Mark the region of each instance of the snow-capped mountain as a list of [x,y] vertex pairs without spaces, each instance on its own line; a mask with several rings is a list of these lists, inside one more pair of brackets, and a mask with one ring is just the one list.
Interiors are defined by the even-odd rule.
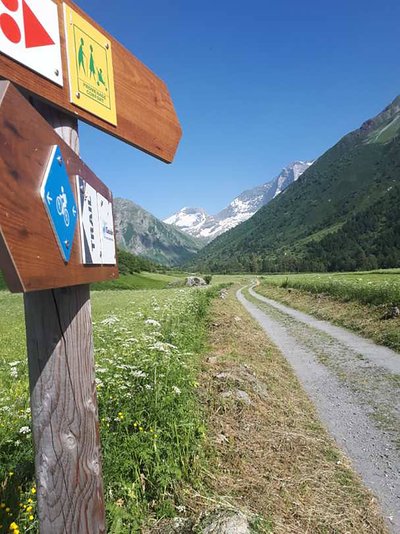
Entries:
[[277,177],[272,180],[252,189],[245,191],[231,202],[227,207],[217,214],[213,216],[208,214],[201,208],[188,208],[186,207],[164,220],[165,223],[174,225],[187,234],[210,241],[230,229],[250,218],[263,206],[267,204],[301,176],[310,166],[314,162],[310,161],[297,161],[284,168]]
[[202,226],[205,224],[210,217],[203,208],[194,208],[184,207],[179,211],[166,219],[165,218],[163,222],[170,224],[178,228],[182,231],[190,235],[194,236],[198,236]]

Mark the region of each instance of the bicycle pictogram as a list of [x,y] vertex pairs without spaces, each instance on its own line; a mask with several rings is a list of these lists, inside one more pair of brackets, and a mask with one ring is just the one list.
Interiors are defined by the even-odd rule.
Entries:
[[68,227],[70,223],[70,219],[69,212],[67,208],[67,196],[64,190],[64,186],[61,186],[61,193],[56,197],[56,201],[57,213],[61,216],[63,216],[64,220],[65,226]]

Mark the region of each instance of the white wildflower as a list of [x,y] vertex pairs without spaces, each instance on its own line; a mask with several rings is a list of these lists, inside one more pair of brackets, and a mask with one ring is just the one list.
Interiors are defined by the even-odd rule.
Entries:
[[173,386],[172,389],[176,395],[180,395],[181,393],[180,387],[179,389],[177,386]]
[[147,319],[145,322],[145,324],[150,326],[161,327],[161,325],[157,320],[151,319]]
[[168,345],[168,344],[158,341],[148,348],[152,349],[150,350],[155,350],[159,352],[164,352],[162,353],[170,354],[171,351]]
[[132,373],[132,375],[136,378],[146,378],[147,376],[148,375],[144,372],[140,370],[137,370]]
[[11,377],[13,378],[17,378],[18,376],[18,371],[16,367],[12,367],[10,371]]
[[30,427],[28,426],[22,426],[19,431],[20,434],[29,434],[31,431]]
[[119,321],[118,317],[114,316],[116,315],[112,315],[106,318],[107,319],[102,320],[100,324],[107,325],[112,325]]

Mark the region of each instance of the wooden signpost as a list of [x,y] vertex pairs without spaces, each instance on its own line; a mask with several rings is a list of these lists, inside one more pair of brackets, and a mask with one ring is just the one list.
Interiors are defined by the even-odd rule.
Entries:
[[[14,0],[0,3],[0,49],[5,55],[0,55],[0,76],[26,89],[56,107],[168,163],[172,161],[181,137],[181,130],[168,89],[161,80],[70,0]],[[94,103],[87,95],[95,95],[97,89],[100,99],[114,90],[116,106],[116,124],[93,113],[93,108],[88,109],[83,101]],[[34,74],[35,65],[33,57],[39,50],[42,58],[38,65],[48,64],[47,50],[55,51],[60,45],[62,70],[55,59],[47,76],[39,70],[40,75]],[[96,58],[96,52],[100,57],[102,47],[112,59],[114,88],[108,86],[111,81],[106,79],[106,71],[102,66],[104,58]],[[58,27],[54,28],[53,15],[45,16],[52,6],[57,7]],[[91,42],[99,41],[99,49],[90,50]],[[19,52],[10,57],[13,49],[24,48],[25,54]],[[82,32],[89,27],[93,29],[84,40]],[[71,44],[74,34],[78,40],[76,45]],[[59,82],[49,79],[51,72]],[[11,5],[12,9],[7,9],[4,4]],[[86,24],[82,29],[82,19]],[[69,18],[65,20],[64,11]],[[88,93],[82,95],[82,89]],[[93,63],[91,68],[92,52]],[[94,74],[90,76],[91,69]]]
[[181,130],[166,86],[149,70],[70,1],[52,0],[3,0],[0,5],[0,170],[0,268],[11,291],[24,293],[24,299],[39,519],[41,534],[94,534],[106,532],[93,352],[93,343],[89,283],[118,277],[111,192],[79,158],[78,118],[83,120],[166,162],[172,161],[181,136]]

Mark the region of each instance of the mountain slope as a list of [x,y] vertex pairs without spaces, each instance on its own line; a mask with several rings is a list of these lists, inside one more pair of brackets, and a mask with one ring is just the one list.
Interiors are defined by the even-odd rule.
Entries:
[[260,186],[245,191],[231,202],[227,207],[217,214],[213,216],[209,215],[201,208],[184,208],[163,221],[166,223],[172,224],[188,234],[205,240],[208,242],[253,216],[260,208],[268,203],[288,187],[292,183],[297,180],[306,169],[308,169],[312,162],[297,161],[284,168],[276,178]]
[[[400,178],[400,96],[378,116],[365,122],[359,129],[347,135],[321,157],[301,176],[299,180],[261,209],[249,220],[213,241],[200,254],[197,261],[201,268],[215,270],[312,270],[361,269],[373,265],[382,267],[397,261],[396,256],[391,261],[389,248],[395,248],[395,238],[392,234],[393,216],[393,199],[397,198]],[[361,220],[365,222],[371,212],[376,213],[376,220],[368,238],[362,240],[356,229]],[[378,254],[377,243],[382,238],[388,239],[388,235],[392,235],[388,251]],[[351,257],[342,257],[343,262],[335,263],[334,258],[342,255],[342,251],[336,247],[339,242]],[[352,252],[354,248],[348,243],[362,241],[357,248],[358,255]]]
[[162,222],[134,202],[116,197],[114,204],[115,221],[118,246],[134,254],[142,256],[163,265],[174,266],[189,260],[201,248],[202,243],[173,227]]

